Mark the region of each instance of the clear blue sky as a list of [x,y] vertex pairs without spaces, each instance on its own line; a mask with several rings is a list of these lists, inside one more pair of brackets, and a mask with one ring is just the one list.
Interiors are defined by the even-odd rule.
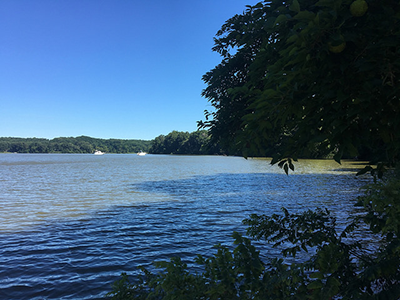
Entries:
[[192,132],[196,130],[196,121],[203,119],[203,111],[210,108],[210,104],[201,95],[204,84],[200,77],[219,63],[221,59],[217,53],[211,51],[215,34],[227,19],[245,10],[245,5],[253,5],[260,1],[242,0],[156,0],[150,1],[122,0],[0,0],[0,137],[39,137],[43,138],[87,136],[100,138],[139,139],[150,140],[161,134],[167,134],[173,130]]

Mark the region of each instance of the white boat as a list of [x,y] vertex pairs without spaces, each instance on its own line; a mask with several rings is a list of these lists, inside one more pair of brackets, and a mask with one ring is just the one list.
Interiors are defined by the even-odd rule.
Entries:
[[104,152],[97,150],[94,152],[94,155],[103,155],[104,153]]
[[137,155],[142,156],[146,155],[148,153],[141,151],[137,153]]

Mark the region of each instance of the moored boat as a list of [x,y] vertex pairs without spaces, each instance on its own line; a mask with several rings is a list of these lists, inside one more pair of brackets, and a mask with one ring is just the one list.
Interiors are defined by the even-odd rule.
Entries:
[[103,155],[104,153],[104,152],[97,150],[94,152],[94,155]]

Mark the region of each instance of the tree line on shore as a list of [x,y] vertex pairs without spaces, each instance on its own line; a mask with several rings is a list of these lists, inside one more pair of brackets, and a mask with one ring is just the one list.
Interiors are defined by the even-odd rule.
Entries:
[[[148,152],[154,154],[179,154],[202,155],[231,155],[242,156],[242,149],[239,148],[237,144],[227,146],[222,144],[221,141],[216,141],[208,130],[198,130],[193,132],[173,131],[166,135],[160,135],[151,141],[151,146]],[[318,150],[317,143],[314,143],[299,153],[300,158],[325,158],[332,157],[332,152],[323,153]],[[274,155],[274,145],[262,150],[256,149],[247,149],[247,156],[251,157],[270,156]]]
[[[151,140],[121,139],[102,139],[85,136],[73,137],[60,137],[52,139],[36,138],[0,137],[0,152],[21,153],[92,153],[96,150],[108,153],[134,153],[142,151],[154,154],[212,155],[242,155],[241,149],[233,145],[230,147],[221,147],[219,141],[215,141],[207,130],[198,130],[193,132],[175,131],[175,130],[165,135],[159,135],[155,139]],[[316,146],[305,149],[302,153],[301,158],[327,158],[329,155],[319,153]],[[255,150],[248,152],[248,156],[258,157],[259,156],[265,156],[266,151],[271,157],[273,153],[272,147],[270,151],[266,150],[262,153]]]
[[0,152],[21,153],[92,153],[96,150],[102,151],[108,153],[135,153],[141,151],[147,152],[153,154],[177,154],[200,155],[237,155],[240,153],[232,149],[228,150],[222,150],[218,143],[212,142],[209,134],[207,130],[200,130],[192,132],[173,131],[166,135],[158,135],[155,139],[151,140],[119,139],[102,139],[85,136],[73,137],[60,137],[52,139],[34,138],[0,137]]
[[141,151],[148,151],[151,145],[151,141],[141,140],[106,139],[102,139],[85,136],[80,136],[78,137],[61,137],[52,139],[38,138],[26,138],[4,137],[0,137],[0,152],[23,153],[92,153],[96,150],[111,153],[133,153]]
[[151,140],[119,139],[102,139],[85,136],[73,137],[60,137],[52,139],[34,138],[0,137],[0,152],[21,153],[92,153],[97,150],[109,153],[134,153],[142,151],[154,154],[186,154],[201,155],[224,154],[235,154],[234,152],[224,151],[216,144],[210,142],[210,136],[206,130],[201,130],[190,133],[181,131],[173,131],[166,135],[158,135],[155,139]]
[[185,154],[202,155],[225,154],[235,154],[234,152],[230,152],[224,151],[215,143],[211,142],[209,133],[205,130],[199,130],[191,133],[187,132],[177,131],[173,131],[166,135],[160,135],[155,138],[152,142],[152,144],[149,150],[149,153],[156,154]]

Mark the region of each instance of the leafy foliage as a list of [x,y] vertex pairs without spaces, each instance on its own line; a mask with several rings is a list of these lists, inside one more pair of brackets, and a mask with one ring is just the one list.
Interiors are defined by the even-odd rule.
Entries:
[[228,20],[217,34],[213,50],[221,54],[222,62],[202,78],[208,86],[202,93],[216,110],[205,114],[206,120],[198,123],[200,127],[209,129],[214,139],[221,141],[221,145],[238,145],[246,156],[249,151],[255,151],[274,156],[276,161],[290,157],[295,159],[301,156],[310,156],[310,149],[324,156],[332,152],[338,162],[345,155],[352,157],[363,155],[373,163],[382,162],[391,165],[398,159],[400,146],[400,122],[397,116],[400,110],[400,42],[400,5],[398,1],[388,0],[368,0],[367,12],[359,17],[353,16],[350,10],[351,0],[322,0],[318,1],[304,0],[281,1],[275,0],[261,2]]
[[367,212],[364,218],[365,222],[369,225],[370,230],[375,233],[380,235],[380,246],[372,259],[371,264],[367,266],[364,275],[365,280],[373,280],[375,285],[379,285],[383,299],[396,299],[400,297],[400,201],[400,172],[397,168],[393,179],[386,182],[378,182],[368,187],[365,196],[359,198],[358,205],[363,206]]
[[[125,273],[114,285],[114,289],[109,295],[114,299],[243,299],[270,299],[268,297],[275,295],[283,296],[294,295],[296,291],[292,286],[301,286],[302,282],[296,282],[292,277],[296,272],[291,271],[283,263],[283,259],[276,259],[266,266],[261,260],[258,252],[248,239],[235,232],[233,236],[235,240],[236,247],[232,252],[227,246],[216,245],[217,252],[213,257],[205,258],[199,255],[196,262],[203,267],[204,272],[200,274],[190,274],[187,269],[187,265],[178,258],[173,258],[168,262],[159,262],[155,265],[164,269],[161,273],[154,274],[141,267],[144,274],[137,283],[131,284]],[[280,278],[275,277],[275,273],[286,274]]]
[[209,136],[208,132],[205,130],[200,130],[190,133],[186,132],[172,131],[167,136],[160,135],[153,140],[149,152],[155,154],[200,154],[204,155],[209,154],[222,154],[219,146],[212,143]]

